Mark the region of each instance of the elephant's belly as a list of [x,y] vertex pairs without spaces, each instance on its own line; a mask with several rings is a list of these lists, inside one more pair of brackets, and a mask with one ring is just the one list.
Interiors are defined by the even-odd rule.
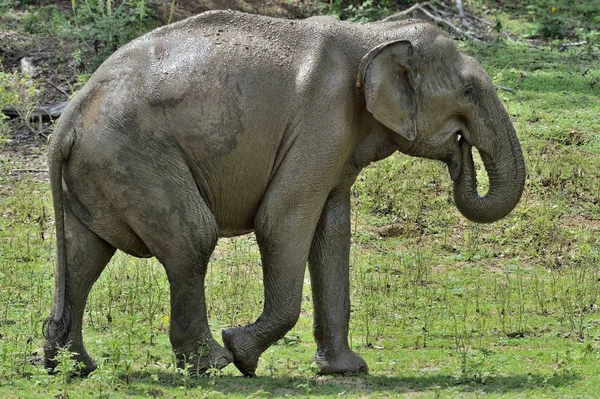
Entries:
[[[229,156],[211,160],[200,165],[196,165],[194,173],[199,191],[217,221],[218,233],[220,237],[231,237],[251,233],[254,229],[255,217],[269,184],[271,173],[271,168],[267,158],[259,155],[249,156],[245,154],[239,155],[235,152]],[[255,149],[254,154],[260,154],[260,149]]]
[[249,233],[254,230],[254,218],[259,205],[259,197],[252,199],[252,193],[233,193],[227,198],[222,198],[218,201],[218,205],[211,209],[217,222],[219,237],[230,237],[237,236]]
[[254,229],[236,229],[238,230],[230,229],[219,229],[219,230],[218,234],[220,238],[229,237],[234,237],[250,233],[254,231]]

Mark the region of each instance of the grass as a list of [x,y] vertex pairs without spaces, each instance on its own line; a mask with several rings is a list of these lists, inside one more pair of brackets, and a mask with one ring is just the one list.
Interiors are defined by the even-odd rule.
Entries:
[[[351,340],[353,348],[370,363],[369,376],[317,377],[310,362],[315,349],[312,333],[310,283],[307,276],[300,320],[291,332],[262,356],[256,380],[243,379],[233,366],[200,379],[176,368],[167,335],[169,313],[168,286],[162,266],[154,260],[140,260],[118,253],[93,289],[86,312],[84,332],[88,350],[101,366],[88,379],[66,378],[66,373],[50,376],[40,367],[41,324],[51,307],[54,266],[54,242],[48,184],[15,170],[21,168],[5,151],[0,154],[0,396],[5,398],[90,397],[305,397],[534,398],[593,398],[600,392],[600,214],[598,200],[600,184],[600,66],[592,50],[575,48],[560,52],[547,46],[530,47],[522,41],[505,41],[487,46],[463,45],[463,50],[478,58],[497,84],[515,90],[499,92],[513,119],[525,153],[528,170],[527,188],[518,207],[506,218],[492,225],[475,225],[463,219],[451,203],[451,184],[443,165],[398,154],[363,171],[353,191],[353,242],[351,255],[352,303]],[[221,240],[206,277],[210,325],[217,336],[222,328],[254,321],[263,305],[260,260],[253,236]],[[67,352],[60,356],[62,370],[74,369]]]

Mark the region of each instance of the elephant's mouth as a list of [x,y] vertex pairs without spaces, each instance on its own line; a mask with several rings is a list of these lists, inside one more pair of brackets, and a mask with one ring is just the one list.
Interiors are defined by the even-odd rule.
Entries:
[[445,155],[443,162],[447,165],[452,182],[453,181],[457,181],[460,175],[461,169],[461,153],[460,149],[459,144],[461,137],[465,140],[463,135],[462,135],[461,131],[458,131],[453,134],[457,151],[455,152],[450,152]]

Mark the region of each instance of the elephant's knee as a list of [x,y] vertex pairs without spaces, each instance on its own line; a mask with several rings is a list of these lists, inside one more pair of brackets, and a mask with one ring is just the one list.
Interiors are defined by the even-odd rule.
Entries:
[[300,314],[300,308],[296,309],[291,309],[283,314],[277,314],[276,318],[276,322],[280,327],[281,333],[283,335],[293,328],[296,324],[299,318]]

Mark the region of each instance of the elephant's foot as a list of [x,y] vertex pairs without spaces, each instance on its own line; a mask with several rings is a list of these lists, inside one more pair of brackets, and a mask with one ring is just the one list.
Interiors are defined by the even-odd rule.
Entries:
[[264,349],[258,345],[253,335],[249,332],[247,327],[240,327],[238,328],[230,328],[223,330],[222,335],[223,341],[226,347],[233,353],[234,359],[234,365],[247,377],[256,377],[255,373],[260,355],[261,355]]
[[[75,362],[74,374],[81,376],[86,376],[96,369],[96,364],[84,349],[75,349],[70,346],[67,347],[71,353],[71,357]],[[57,357],[59,351],[58,347],[47,342],[44,347],[44,366],[47,371],[53,375],[59,365],[59,361]]]
[[213,338],[199,345],[195,350],[189,351],[176,351],[177,362],[177,366],[182,369],[188,365],[192,367],[192,372],[199,375],[205,373],[211,369],[222,369],[234,360],[233,354],[227,349],[218,344]]
[[319,350],[313,359],[320,367],[319,374],[323,375],[338,374],[357,374],[368,373],[368,367],[365,361],[358,355],[349,349],[333,353],[331,352],[327,353],[324,351]]
[[74,360],[76,366],[74,371],[78,374],[84,376],[90,373],[96,369],[95,363],[87,353],[84,348],[80,334],[73,333],[75,329],[71,326],[70,315],[70,308],[66,307],[63,318],[58,322],[54,321],[51,315],[44,321],[43,328],[43,333],[45,338],[44,349],[44,366],[50,373],[54,373],[60,362],[59,353],[63,347],[67,349],[70,354],[71,359],[67,356],[65,360]]
[[76,368],[78,376],[86,376],[92,372],[97,368],[96,364],[93,359],[89,356],[85,350],[82,350],[83,353],[81,354],[74,355],[74,360],[75,358],[77,364]]

